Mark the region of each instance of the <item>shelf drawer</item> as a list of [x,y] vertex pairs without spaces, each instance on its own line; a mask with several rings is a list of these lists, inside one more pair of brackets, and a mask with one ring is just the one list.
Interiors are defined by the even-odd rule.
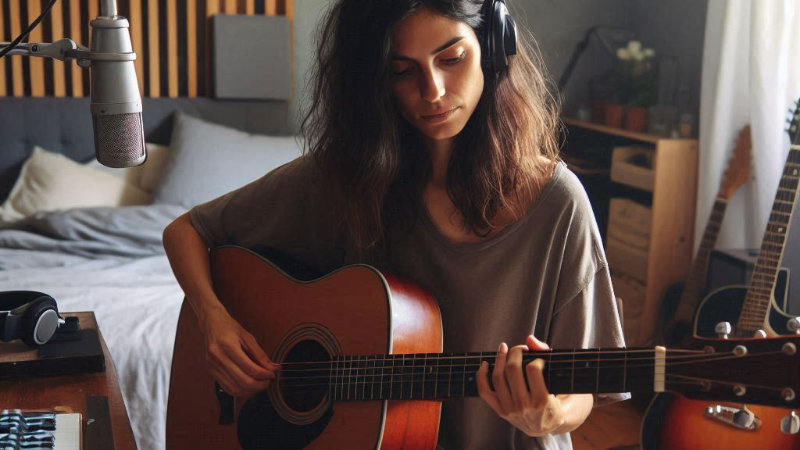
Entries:
[[623,330],[627,346],[636,345],[636,341],[644,307],[646,292],[645,286],[641,281],[616,271],[612,271],[612,282],[615,296],[622,300]]
[[652,212],[651,208],[629,199],[621,197],[615,197],[610,200],[607,233],[607,238],[612,239],[616,239],[643,250],[648,251],[651,237],[652,219]]
[[654,148],[639,146],[621,146],[613,148],[610,176],[613,181],[646,191],[652,192],[654,184],[655,162],[654,156],[655,152]]
[[625,240],[608,237],[606,244],[606,254],[611,271],[621,273],[633,277],[643,282],[647,281],[648,254],[647,250],[631,245]]

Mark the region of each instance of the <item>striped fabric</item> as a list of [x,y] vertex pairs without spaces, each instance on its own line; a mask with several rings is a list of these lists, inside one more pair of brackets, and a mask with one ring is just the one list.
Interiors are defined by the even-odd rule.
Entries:
[[[215,14],[248,14],[284,15],[293,20],[293,0],[117,0],[119,13],[130,21],[133,48],[137,55],[135,65],[142,95],[148,97],[205,97],[210,93],[208,39],[209,18]],[[89,72],[77,66],[74,61],[67,62],[17,56],[0,57],[0,96],[26,97],[30,96],[81,97],[89,95]],[[100,0],[58,0],[50,13],[30,35],[28,42],[50,42],[66,37],[88,47],[90,30],[89,21],[98,16]],[[49,0],[0,0],[0,42],[12,40],[47,7]]]

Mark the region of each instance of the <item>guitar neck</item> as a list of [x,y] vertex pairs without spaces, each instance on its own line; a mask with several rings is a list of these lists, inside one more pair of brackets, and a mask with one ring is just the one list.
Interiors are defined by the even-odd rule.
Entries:
[[[280,376],[280,383],[287,388],[307,389],[324,386],[333,400],[429,400],[478,396],[476,374],[482,361],[489,362],[490,368],[494,366],[496,353],[490,352],[466,353],[374,355],[343,356],[331,361],[303,363],[284,363]],[[543,372],[545,383],[551,393],[589,393],[648,392],[663,390],[665,351],[660,352],[652,349],[560,350],[541,352],[526,352],[523,357],[523,365],[539,357],[545,361]]]
[[715,246],[728,203],[725,198],[717,196],[704,232],[702,241],[679,302],[673,322],[692,322],[694,312],[701,295],[702,286],[704,286],[707,277],[710,255]]
[[800,148],[791,147],[778,188],[762,242],[758,258],[756,262],[736,329],[740,335],[750,335],[756,330],[761,329],[768,315],[769,307],[778,271],[783,255],[789,227],[795,206],[800,175]]

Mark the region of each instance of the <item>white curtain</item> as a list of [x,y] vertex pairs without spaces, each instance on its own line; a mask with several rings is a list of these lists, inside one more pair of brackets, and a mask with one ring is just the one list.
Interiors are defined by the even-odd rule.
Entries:
[[751,180],[739,189],[729,203],[716,248],[759,248],[788,151],[789,141],[786,133],[788,112],[800,94],[800,0],[709,0],[705,36],[699,128],[700,141],[697,210],[695,228],[695,249],[698,247],[737,135],[743,126],[751,123],[752,151]]

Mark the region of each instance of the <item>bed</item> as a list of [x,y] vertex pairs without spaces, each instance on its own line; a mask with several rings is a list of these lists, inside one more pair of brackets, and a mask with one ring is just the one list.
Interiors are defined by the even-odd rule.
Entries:
[[125,171],[107,169],[95,164],[88,99],[64,98],[0,98],[0,290],[38,290],[54,296],[61,311],[94,311],[114,362],[138,447],[142,449],[165,449],[165,424],[170,366],[176,325],[183,294],[174,279],[161,244],[161,232],[168,223],[191,207],[247,182],[298,156],[303,142],[288,134],[286,102],[216,101],[202,98],[148,99],[144,101],[144,123],[149,155],[146,163],[139,168]]

